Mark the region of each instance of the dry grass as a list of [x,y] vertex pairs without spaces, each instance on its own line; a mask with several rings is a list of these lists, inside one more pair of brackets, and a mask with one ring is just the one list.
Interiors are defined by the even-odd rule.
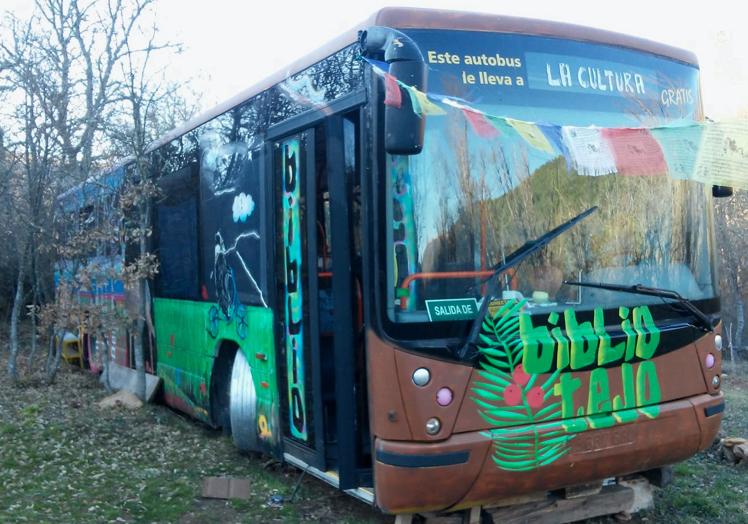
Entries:
[[[0,382],[0,467],[3,476],[0,494],[0,522],[184,522],[380,522],[383,518],[369,507],[310,477],[305,477],[294,502],[276,506],[268,502],[272,495],[290,496],[299,477],[298,471],[263,458],[247,457],[238,454],[229,439],[162,406],[150,406],[132,413],[123,409],[101,410],[95,404],[106,395],[93,375],[64,368],[51,388],[29,383],[18,388],[9,386],[4,376]],[[222,475],[249,478],[253,489],[249,501],[206,500],[199,497],[202,477]]]
[[[0,381],[0,469],[3,483],[0,492],[0,522],[177,522],[184,523],[217,522],[382,522],[390,520],[363,504],[308,476],[304,479],[295,502],[276,507],[268,502],[273,494],[290,496],[300,473],[265,458],[238,456],[229,439],[164,407],[150,405],[139,411],[99,410],[95,403],[106,395],[93,375],[64,367],[55,384],[47,388],[33,382],[12,388],[4,377]],[[748,522],[748,469],[725,464],[714,451],[706,451],[677,466],[675,483],[657,493],[656,509],[637,517],[634,521],[651,523]],[[731,436],[748,436],[748,365],[743,365],[724,381],[727,404],[722,433]],[[249,478],[253,488],[250,500],[226,502],[199,498],[201,478],[222,475]],[[611,519],[599,519],[595,522],[615,522]]]

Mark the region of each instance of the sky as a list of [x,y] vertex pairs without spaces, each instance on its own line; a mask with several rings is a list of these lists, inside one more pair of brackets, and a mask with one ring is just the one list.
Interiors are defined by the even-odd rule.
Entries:
[[404,0],[394,3],[379,0],[282,2],[211,0],[160,0],[158,19],[162,36],[181,41],[189,48],[172,64],[176,74],[201,76],[196,80],[206,103],[217,103],[294,61],[365,19],[378,9],[387,5],[397,5],[483,12],[563,21],[626,33],[684,48],[696,53],[700,62],[706,114],[712,118],[723,119],[739,116],[748,117],[748,35],[742,15],[735,12],[735,3],[721,0],[702,3],[629,0],[622,2],[568,0],[509,2],[462,0]]
[[[527,0],[523,2],[508,2],[464,0],[402,0],[395,3],[379,0],[334,1],[330,0],[303,1],[197,0],[158,0],[156,16],[162,41],[182,42],[185,51],[168,57],[170,76],[175,80],[186,82],[199,97],[203,109],[207,109],[291,63],[362,21],[379,8],[389,5],[414,6],[491,13],[570,22],[647,38],[693,51],[700,60],[704,104],[707,116],[716,119],[748,117],[748,35],[742,14],[735,11],[735,2],[721,0],[699,3],[646,0],[627,0],[623,2],[568,0]],[[30,0],[0,0],[0,7],[22,16],[29,11]]]

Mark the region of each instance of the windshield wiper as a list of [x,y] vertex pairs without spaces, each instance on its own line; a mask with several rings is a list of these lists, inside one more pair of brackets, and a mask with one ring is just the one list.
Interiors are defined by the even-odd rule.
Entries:
[[700,328],[706,332],[710,332],[714,330],[713,324],[710,318],[690,301],[675,291],[666,289],[649,287],[638,284],[630,286],[606,283],[581,282],[573,281],[564,281],[564,284],[575,286],[601,289],[626,293],[637,294],[672,299],[676,301],[694,315],[700,322]]
[[482,323],[487,311],[491,298],[498,293],[498,282],[497,275],[520,262],[544,247],[551,241],[596,211],[598,207],[594,206],[581,213],[535,239],[527,241],[520,247],[505,257],[503,261],[491,268],[492,274],[482,282],[488,282],[487,290],[483,297],[481,307],[473,321],[469,335],[464,345],[459,351],[460,358],[464,358],[476,341],[481,329]]

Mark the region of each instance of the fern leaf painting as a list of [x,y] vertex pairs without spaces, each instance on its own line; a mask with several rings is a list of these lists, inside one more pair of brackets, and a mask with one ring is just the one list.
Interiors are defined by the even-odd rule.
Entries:
[[575,432],[584,429],[565,427],[563,423],[550,420],[558,418],[561,411],[561,402],[553,399],[553,387],[561,371],[557,370],[541,384],[537,384],[539,375],[525,373],[522,364],[524,346],[520,336],[519,315],[526,301],[509,301],[492,314],[487,314],[483,322],[477,345],[481,358],[479,375],[482,379],[473,390],[473,398],[483,419],[495,427],[486,434],[493,440],[493,460],[499,468],[510,471],[526,471],[550,464],[567,453]]

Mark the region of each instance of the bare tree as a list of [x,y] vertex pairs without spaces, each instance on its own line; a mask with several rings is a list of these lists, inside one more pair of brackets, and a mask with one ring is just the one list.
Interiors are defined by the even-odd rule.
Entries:
[[[21,21],[9,14],[2,22],[0,35],[0,89],[9,105],[18,108],[11,114],[3,116],[15,147],[21,153],[25,191],[17,191],[11,200],[16,214],[23,219],[25,227],[15,232],[18,257],[11,314],[8,371],[13,379],[17,379],[18,323],[25,300],[25,290],[31,287],[34,305],[43,300],[47,288],[40,283],[45,278],[49,282],[50,267],[40,268],[45,250],[52,242],[49,233],[55,207],[55,198],[62,188],[84,180],[107,163],[106,156],[111,122],[122,109],[124,101],[132,103],[134,90],[145,85],[145,73],[151,53],[164,47],[156,45],[153,31],[143,31],[144,23],[150,14],[153,0],[37,0],[34,13],[28,21]],[[132,144],[134,156],[145,150],[146,135],[142,135]],[[131,118],[140,118],[148,109],[132,107]],[[155,98],[147,93],[139,98],[146,106]],[[143,122],[134,122],[133,129],[144,128]],[[42,261],[49,265],[51,256]],[[142,39],[144,33],[151,37]]]
[[748,296],[748,191],[738,189],[732,197],[716,200],[716,217],[715,226],[718,245],[718,256],[720,263],[720,282],[723,316],[726,324],[734,325],[733,330],[732,342],[738,352],[743,348],[745,331],[746,310],[745,306]]

